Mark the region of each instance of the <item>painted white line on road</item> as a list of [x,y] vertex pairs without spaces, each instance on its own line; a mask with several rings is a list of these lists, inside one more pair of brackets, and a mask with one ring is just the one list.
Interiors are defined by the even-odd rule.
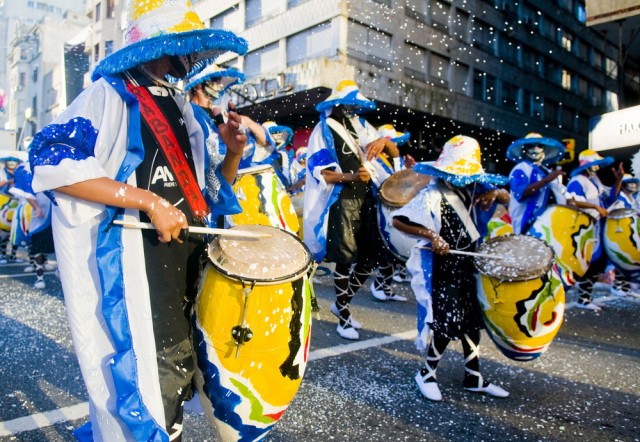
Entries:
[[87,401],[76,405],[46,412],[15,419],[4,422],[0,422],[0,436],[12,436],[24,432],[46,427],[57,423],[70,421],[80,419],[86,417],[89,413],[89,405]]
[[[3,422],[0,421],[0,436],[14,436],[19,433],[40,429],[57,423],[70,421],[80,419],[89,415],[89,405],[87,401],[76,405],[46,412],[40,413]],[[338,345],[333,347],[315,350],[309,353],[308,361],[317,360],[389,344],[401,340],[406,340],[415,339],[417,332],[415,329],[386,336],[344,345]]]
[[[23,277],[36,276],[36,275],[35,271],[30,273],[23,273],[8,275],[0,275],[0,279],[9,278],[18,278]],[[50,271],[52,272],[44,272],[44,275],[55,275],[55,271]]]

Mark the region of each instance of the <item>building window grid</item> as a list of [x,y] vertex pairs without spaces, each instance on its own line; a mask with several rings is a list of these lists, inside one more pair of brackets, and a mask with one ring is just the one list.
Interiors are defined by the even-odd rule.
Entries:
[[96,23],[100,21],[101,17],[101,3],[97,3],[95,7],[95,16],[94,18]]
[[428,11],[431,25],[436,28],[444,31],[448,30],[449,26],[449,22],[451,10],[451,5],[442,0],[432,0],[429,2]]
[[476,69],[474,76],[473,89],[473,95],[474,99],[495,105],[496,99],[495,95],[496,83],[496,77]]

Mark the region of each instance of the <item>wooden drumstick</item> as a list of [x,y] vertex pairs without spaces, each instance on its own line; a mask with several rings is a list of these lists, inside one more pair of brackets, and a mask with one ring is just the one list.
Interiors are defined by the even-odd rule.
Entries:
[[[189,226],[187,230],[191,233],[213,234],[217,235],[250,238],[270,238],[274,235],[267,233],[262,233],[240,230],[224,229],[203,227],[193,226]],[[114,220],[112,224],[120,225],[124,227],[143,229],[155,229],[154,225],[150,223],[134,222],[119,220]]]
[[[458,250],[449,250],[449,254],[463,255],[493,259],[505,259],[505,256],[487,254],[483,253],[471,252],[462,251]],[[419,248],[424,249],[433,251],[434,250],[430,247],[421,247]]]

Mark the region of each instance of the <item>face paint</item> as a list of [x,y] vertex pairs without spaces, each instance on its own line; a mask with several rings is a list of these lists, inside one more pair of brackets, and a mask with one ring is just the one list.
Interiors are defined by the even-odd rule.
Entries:
[[524,148],[524,156],[528,159],[535,163],[539,163],[544,159],[545,155],[544,148],[539,145],[529,145]]
[[586,169],[588,175],[595,175],[600,168],[600,166],[598,165],[593,165],[595,166],[591,166]]
[[636,182],[628,182],[623,184],[624,189],[628,192],[633,194],[634,193],[638,192],[638,183]]
[[5,168],[10,171],[14,170],[17,167],[18,163],[17,161],[9,160],[5,162]]
[[203,91],[212,99],[218,99],[223,89],[223,85],[221,80],[211,80],[203,83]]

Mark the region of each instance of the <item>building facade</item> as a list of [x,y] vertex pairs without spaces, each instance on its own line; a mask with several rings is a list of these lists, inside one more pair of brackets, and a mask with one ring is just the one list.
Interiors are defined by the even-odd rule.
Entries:
[[379,123],[394,123],[399,130],[411,130],[413,145],[433,156],[451,134],[464,133],[477,137],[489,151],[490,168],[500,169],[501,154],[511,141],[530,132],[538,132],[557,139],[574,138],[579,146],[586,147],[590,116],[617,109],[617,48],[585,25],[584,0],[476,0],[200,0],[194,3],[200,16],[210,27],[230,30],[249,40],[249,53],[243,57],[220,60],[244,71],[249,80],[237,100],[240,105],[261,103],[247,108],[249,113],[298,128],[312,126],[317,119],[314,107],[340,79],[349,78],[356,81],[365,95],[377,101],[380,109],[367,117]]
[[86,12],[92,24],[90,33],[89,33],[85,42],[85,52],[89,57],[90,65],[89,69],[84,78],[84,87],[88,86],[91,82],[91,73],[98,62],[118,49],[122,46],[124,28],[126,21],[123,16],[126,4],[126,0],[87,0],[86,7]]

